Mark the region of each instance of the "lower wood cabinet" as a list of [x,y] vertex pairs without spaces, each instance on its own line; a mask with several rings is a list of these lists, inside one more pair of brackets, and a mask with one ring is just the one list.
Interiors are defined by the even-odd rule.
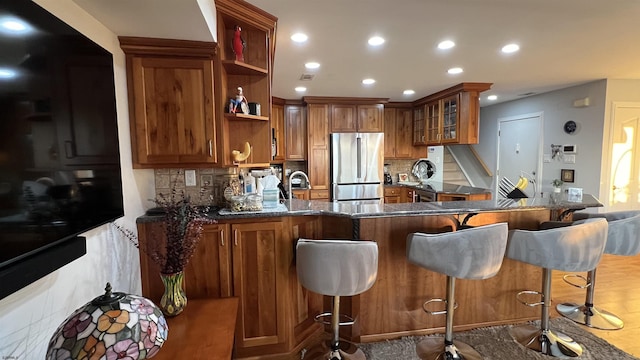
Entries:
[[[322,325],[314,322],[313,317],[322,310],[322,296],[309,292],[298,283],[295,265],[295,244],[298,238],[320,238],[322,233],[319,217],[299,217],[238,219],[205,225],[203,235],[194,254],[185,270],[184,288],[188,299],[235,297],[239,298],[239,307],[235,338],[235,358],[255,358],[267,354],[288,354],[298,350],[305,345],[300,343],[314,337],[314,332],[322,332]],[[140,258],[143,295],[155,302],[159,302],[164,289],[159,274],[159,268],[141,251]],[[161,222],[145,222],[138,224],[139,239],[142,247],[158,239],[165,239]]]

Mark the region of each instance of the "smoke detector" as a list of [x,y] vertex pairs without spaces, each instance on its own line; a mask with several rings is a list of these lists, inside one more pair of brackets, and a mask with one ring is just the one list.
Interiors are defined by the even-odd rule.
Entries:
[[314,75],[312,74],[303,74],[300,76],[300,80],[307,81],[309,81],[313,79],[314,77]]

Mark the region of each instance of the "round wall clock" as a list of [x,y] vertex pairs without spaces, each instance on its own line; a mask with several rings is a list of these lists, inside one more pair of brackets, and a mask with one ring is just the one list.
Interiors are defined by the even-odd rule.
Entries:
[[568,134],[572,134],[576,131],[577,125],[575,121],[571,120],[568,120],[564,125],[564,131]]

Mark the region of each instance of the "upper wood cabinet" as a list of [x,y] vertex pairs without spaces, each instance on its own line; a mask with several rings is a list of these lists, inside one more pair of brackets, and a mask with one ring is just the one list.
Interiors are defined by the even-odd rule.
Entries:
[[218,63],[215,59],[217,47],[215,43],[121,37],[120,44],[126,55],[133,168],[148,168],[171,167],[180,164],[216,164],[218,159],[215,149],[217,138],[215,119],[216,105],[213,78]]
[[285,139],[286,137],[285,146],[286,160],[291,161],[302,161],[306,160],[307,146],[307,129],[306,124],[305,109],[302,104],[290,104],[286,103],[284,109]]
[[277,98],[273,97],[272,102],[271,123],[272,131],[272,147],[271,151],[272,155],[272,160],[276,162],[285,161],[285,131],[284,108],[284,99]]
[[384,105],[389,99],[365,98],[342,98],[314,97],[315,100],[329,104],[330,110],[330,133],[351,132],[384,132]]
[[[308,157],[307,161],[308,167],[308,174],[311,186],[310,197],[318,196],[322,195],[321,199],[328,199],[329,179],[329,130],[328,126],[329,110],[329,105],[320,103],[308,103],[307,112],[307,139]],[[305,102],[314,101],[305,97]]]
[[384,113],[384,140],[385,152],[384,150],[385,159],[413,159],[426,157],[426,151],[425,147],[417,146],[413,146],[412,137],[413,112],[410,103],[390,103],[385,106]]
[[[220,94],[219,110],[221,114],[219,124],[219,131],[222,135],[217,143],[220,162],[223,166],[268,166],[272,159],[271,92],[272,68],[275,45],[275,33],[277,18],[244,1],[226,0],[215,0],[217,14],[217,32],[220,49],[221,69],[219,74]],[[259,111],[250,114],[229,112],[230,99],[235,99],[239,87],[241,87],[249,105],[255,104]],[[243,59],[237,57],[232,46],[235,32],[237,28],[246,45],[242,53]],[[251,145],[251,154],[246,160],[239,162],[235,161],[232,155],[233,150],[243,151],[247,142]]]
[[413,130],[413,145],[469,144],[477,144],[479,139],[479,94],[491,87],[492,83],[462,83],[453,87],[425,97],[414,102]]

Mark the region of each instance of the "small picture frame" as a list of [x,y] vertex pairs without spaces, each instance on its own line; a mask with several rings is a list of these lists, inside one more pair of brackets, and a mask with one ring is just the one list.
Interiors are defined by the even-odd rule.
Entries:
[[566,183],[574,183],[575,170],[571,169],[561,169],[561,180]]
[[404,182],[408,181],[408,174],[404,173],[400,173],[398,174],[399,182]]

